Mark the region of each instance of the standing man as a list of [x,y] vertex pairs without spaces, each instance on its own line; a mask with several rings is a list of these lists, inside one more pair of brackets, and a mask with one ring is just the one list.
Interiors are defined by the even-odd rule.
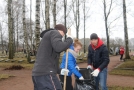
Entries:
[[[57,24],[59,25],[56,25],[54,29],[46,30],[41,33],[42,40],[41,40],[38,50],[37,49],[36,59],[32,73],[32,78],[34,85],[34,90],[62,90],[61,85],[56,75],[57,75],[57,74],[59,67],[59,60],[60,52],[64,51],[70,47],[70,46],[73,42],[72,38],[70,37],[68,37],[63,43],[62,38],[66,33],[67,32],[65,26],[61,24]],[[70,34],[69,32],[68,34]]]
[[89,68],[93,70],[93,72],[91,74],[95,77],[96,85],[96,90],[99,90],[99,83],[101,87],[101,90],[107,90],[107,84],[106,86],[107,78],[107,67],[109,63],[110,59],[109,61],[109,53],[107,48],[103,43],[103,42],[98,36],[96,33],[92,33],[90,37],[91,43],[89,46],[88,51],[88,57],[87,61],[88,59],[88,64],[87,68],[89,69]]

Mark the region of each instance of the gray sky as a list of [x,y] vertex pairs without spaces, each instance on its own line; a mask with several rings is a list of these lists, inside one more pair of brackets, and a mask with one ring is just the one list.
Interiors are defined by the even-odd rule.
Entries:
[[[92,15],[86,20],[86,38],[90,38],[90,34],[94,32],[95,33],[97,33],[99,37],[106,37],[105,26],[103,11],[103,7],[102,0],[93,0],[92,4],[91,3],[92,0],[86,0],[88,1],[86,5],[87,9],[85,10],[88,10],[90,5],[90,11],[89,9],[88,15]],[[120,16],[119,20],[118,18],[114,23],[112,23],[111,27],[114,26],[114,27],[110,29],[110,36],[111,38],[120,37],[123,39],[124,39],[124,28],[123,23],[122,6],[122,0],[116,0],[116,1],[113,5],[114,8],[109,17],[109,22],[113,21],[115,18]],[[127,6],[127,18],[128,32],[129,38],[134,38],[133,33],[134,35],[134,1],[132,0],[126,0]],[[81,8],[80,13],[81,17],[80,26],[79,37],[82,38],[84,37],[83,28],[83,13]],[[57,20],[58,22],[56,23],[60,23],[64,21],[64,18],[58,17],[61,16],[65,13],[63,13],[63,7],[62,10],[58,13]],[[35,0],[32,0],[32,18],[34,22],[35,20]],[[72,33],[75,38],[76,35],[75,24],[75,22],[71,28],[72,32]],[[4,6],[7,4],[3,2],[5,1],[3,0],[0,1],[4,3],[0,3],[0,8],[4,9]],[[29,11],[30,5],[30,0],[26,0],[26,4]],[[6,20],[7,16],[4,16],[4,19],[0,14],[0,20],[2,21],[3,19]],[[70,15],[72,22],[73,20],[73,14],[72,12],[68,15]],[[68,5],[72,4],[69,2],[72,0],[68,0]],[[43,19],[41,13],[41,23]],[[43,28],[44,23],[42,23],[41,26]],[[44,7],[43,2],[42,3],[42,7]],[[53,19],[51,18],[50,18],[51,20]],[[81,7],[82,9],[82,4]],[[62,0],[58,0],[60,1]],[[106,0],[108,1],[110,0]],[[68,18],[67,20],[69,20]],[[6,27],[6,24],[5,25]]]

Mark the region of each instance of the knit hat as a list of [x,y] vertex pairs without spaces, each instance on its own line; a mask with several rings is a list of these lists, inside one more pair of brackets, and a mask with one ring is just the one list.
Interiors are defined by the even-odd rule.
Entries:
[[56,30],[60,30],[64,32],[65,35],[67,31],[65,26],[61,24],[57,24],[55,27]]
[[98,35],[96,33],[92,33],[90,36],[90,40],[94,39],[98,39]]

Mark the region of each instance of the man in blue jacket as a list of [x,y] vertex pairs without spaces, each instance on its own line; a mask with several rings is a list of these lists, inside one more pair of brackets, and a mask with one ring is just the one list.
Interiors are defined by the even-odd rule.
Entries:
[[96,85],[96,90],[99,90],[99,83],[101,87],[101,90],[107,90],[106,81],[107,83],[107,67],[109,63],[110,59],[109,61],[109,53],[107,48],[103,43],[103,42],[98,36],[96,33],[92,33],[90,37],[91,43],[89,46],[88,51],[88,57],[87,61],[88,59],[88,64],[87,68],[89,68],[93,70],[94,70],[91,74],[95,77]]

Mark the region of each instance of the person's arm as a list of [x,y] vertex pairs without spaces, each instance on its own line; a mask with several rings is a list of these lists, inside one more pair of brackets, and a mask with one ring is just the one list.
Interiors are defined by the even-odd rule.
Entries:
[[68,60],[68,67],[69,71],[70,71],[79,78],[82,76],[80,73],[75,67],[74,59],[72,55],[70,54],[69,53]]
[[61,37],[59,33],[57,32],[53,32],[49,35],[51,35],[51,43],[53,48],[56,52],[60,52],[64,51],[69,48],[69,47],[73,42],[72,38],[69,37],[63,42]]
[[102,70],[106,67],[108,66],[110,60],[109,59],[109,53],[107,47],[104,47],[103,51],[102,52],[102,58],[103,56],[102,60],[103,58],[103,63],[100,65],[98,69],[101,71]]

